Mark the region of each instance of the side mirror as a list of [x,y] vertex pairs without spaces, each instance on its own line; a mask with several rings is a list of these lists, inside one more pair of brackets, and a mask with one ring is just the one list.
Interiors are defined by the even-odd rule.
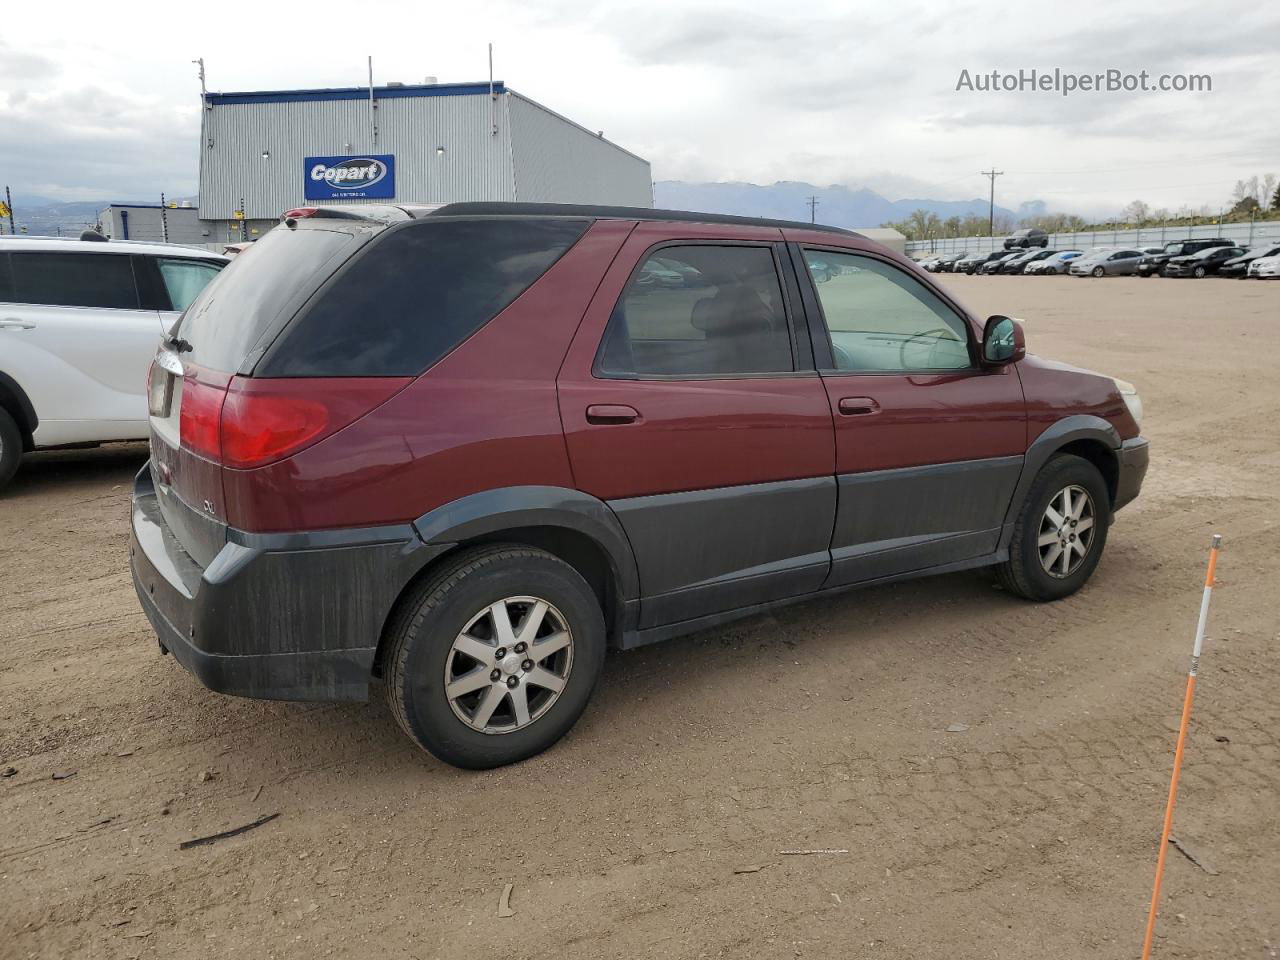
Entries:
[[1025,340],[1022,325],[1007,316],[996,315],[988,318],[984,330],[982,344],[983,361],[988,365],[997,366],[1016,362],[1024,358],[1026,354]]

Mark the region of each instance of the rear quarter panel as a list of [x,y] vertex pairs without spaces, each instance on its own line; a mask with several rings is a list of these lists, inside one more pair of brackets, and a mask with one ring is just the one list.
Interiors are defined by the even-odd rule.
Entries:
[[441,505],[473,493],[511,485],[573,486],[556,397],[556,374],[597,285],[635,223],[599,220],[546,274],[500,314],[394,397],[355,423],[285,461],[252,470],[226,470],[224,479],[229,523],[242,529],[263,532],[369,526],[410,521]]

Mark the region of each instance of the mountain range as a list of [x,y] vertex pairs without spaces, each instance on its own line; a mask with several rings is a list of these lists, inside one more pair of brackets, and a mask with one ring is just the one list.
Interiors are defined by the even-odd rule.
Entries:
[[[903,220],[919,208],[934,213],[943,220],[953,216],[989,215],[988,201],[980,198],[956,201],[915,198],[890,200],[870,189],[836,185],[823,187],[803,182],[781,181],[766,185],[737,182],[692,182],[665,180],[654,182],[655,207],[793,220],[810,220],[809,197],[816,197],[818,202],[813,218],[822,223],[848,228],[877,227],[886,222]],[[997,205],[994,212],[1015,221],[1044,212],[1042,202],[1022,204],[1016,211]]]

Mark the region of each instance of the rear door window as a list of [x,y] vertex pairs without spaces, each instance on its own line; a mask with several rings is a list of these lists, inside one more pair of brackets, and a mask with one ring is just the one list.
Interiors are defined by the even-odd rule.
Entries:
[[[390,230],[373,241],[319,293],[269,350],[256,374],[275,377],[412,376],[423,372],[502,311],[549,269],[586,231],[589,219],[551,219],[433,220],[429,217]],[[253,260],[261,251],[252,250],[239,255],[214,289],[222,292],[240,260]]]
[[140,304],[130,255],[121,254],[100,254],[45,252],[11,253],[12,287],[12,302],[61,306],[124,309],[137,309]]
[[789,372],[795,369],[789,326],[772,248],[767,246],[676,245],[647,256],[633,274],[614,308],[597,363],[597,375],[624,378],[694,378],[710,376],[745,376]]

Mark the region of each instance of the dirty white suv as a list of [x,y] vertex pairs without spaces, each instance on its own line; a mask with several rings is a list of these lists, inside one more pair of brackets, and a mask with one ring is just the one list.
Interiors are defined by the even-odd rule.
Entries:
[[145,438],[148,433],[146,376],[160,340],[189,303],[229,261],[224,256],[196,248],[139,242],[0,236],[0,489],[11,479],[25,450]]

